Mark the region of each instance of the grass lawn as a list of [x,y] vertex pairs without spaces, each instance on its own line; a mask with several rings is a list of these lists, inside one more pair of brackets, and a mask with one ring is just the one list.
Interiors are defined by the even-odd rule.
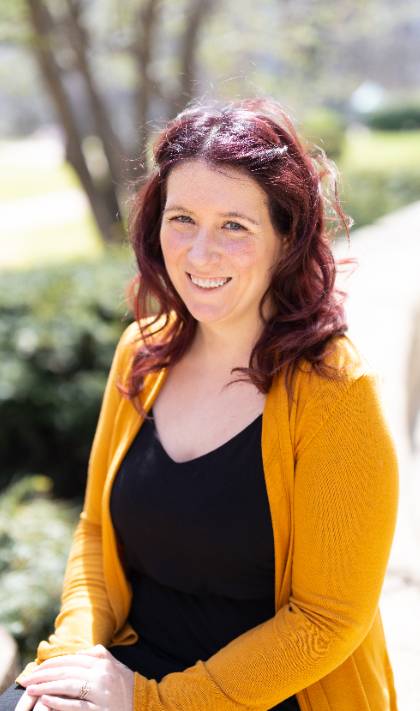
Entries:
[[27,268],[86,257],[87,258],[95,258],[103,254],[103,248],[94,221],[89,213],[75,220],[57,221],[56,225],[44,225],[35,223],[31,228],[8,229],[7,234],[4,230],[0,235],[0,268]]
[[23,268],[83,257],[94,258],[103,253],[103,245],[90,211],[77,199],[80,188],[77,177],[70,165],[64,162],[59,150],[50,142],[23,139],[18,141],[0,141],[0,208],[2,227],[0,234],[0,268]]
[[339,162],[343,171],[370,167],[382,169],[395,167],[402,168],[418,168],[419,160],[420,130],[400,132],[354,130],[348,132],[342,157]]
[[78,188],[79,184],[78,180],[73,170],[69,165],[64,163],[58,166],[44,165],[27,165],[21,170],[17,170],[15,166],[9,165],[1,159],[1,147],[0,149],[0,201],[6,201],[42,195],[52,192]]
[[354,220],[354,229],[370,224],[382,216],[395,211],[406,205],[420,200],[420,168],[418,160],[420,141],[420,131],[393,132],[360,130],[354,129],[348,132],[343,153],[338,163],[341,176],[341,198],[345,211],[351,215]]
[[13,141],[0,141],[0,202],[41,195],[51,192],[79,188],[79,181],[70,165],[62,160],[62,155],[53,145],[40,142],[38,146],[33,139],[24,139]]

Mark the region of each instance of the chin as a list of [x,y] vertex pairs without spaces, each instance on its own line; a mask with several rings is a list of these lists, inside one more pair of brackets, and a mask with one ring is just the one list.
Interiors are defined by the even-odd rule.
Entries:
[[231,312],[231,308],[227,307],[227,305],[219,304],[210,304],[198,303],[189,296],[185,298],[181,293],[180,296],[189,312],[193,318],[200,322],[209,323],[228,318]]
[[200,323],[209,324],[223,320],[225,320],[228,316],[228,314],[217,312],[219,313],[211,312],[209,310],[189,308],[188,304],[186,304],[187,309],[193,318]]

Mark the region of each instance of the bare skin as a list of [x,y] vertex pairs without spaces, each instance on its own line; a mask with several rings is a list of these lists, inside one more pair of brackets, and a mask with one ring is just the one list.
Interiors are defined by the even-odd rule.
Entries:
[[[117,661],[107,649],[100,644],[87,650],[74,654],[69,654],[52,658],[45,661],[22,682],[27,689],[18,702],[15,711],[47,711],[78,711],[82,708],[91,711],[112,711],[117,708],[121,711],[132,711],[132,704],[134,684],[134,673],[126,666]],[[84,683],[88,684],[89,689],[85,700],[81,701],[79,695]]]
[[[236,373],[230,375],[229,366],[203,370],[203,360],[200,355],[188,353],[181,361],[171,368],[154,404],[153,409],[156,427],[162,445],[168,455],[176,462],[184,462],[198,457],[218,447],[243,429],[263,411],[265,396],[251,383],[236,383],[224,389],[222,387],[240,375]],[[247,367],[247,363],[235,362],[234,364]]]

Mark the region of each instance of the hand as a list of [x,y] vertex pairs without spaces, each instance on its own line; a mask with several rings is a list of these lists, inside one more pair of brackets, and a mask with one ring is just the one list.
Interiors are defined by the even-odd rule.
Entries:
[[33,708],[33,711],[49,711],[49,707],[35,697],[29,695],[26,690],[20,698],[18,703],[15,707],[15,711],[31,711]]
[[[24,704],[29,703],[28,694],[44,706],[35,706],[33,711],[79,711],[84,708],[88,711],[132,711],[133,705],[134,673],[127,667],[115,659],[109,651],[101,645],[77,653],[54,657],[41,663],[37,669],[25,676],[21,683],[26,689],[14,711],[29,711],[32,707]],[[87,693],[81,702],[80,696],[82,688],[87,685]]]

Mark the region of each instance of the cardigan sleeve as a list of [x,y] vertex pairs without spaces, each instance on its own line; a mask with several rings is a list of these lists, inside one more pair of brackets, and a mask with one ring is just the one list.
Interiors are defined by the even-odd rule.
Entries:
[[89,457],[87,483],[83,508],[73,536],[64,577],[60,611],[54,622],[54,631],[47,640],[41,641],[38,646],[36,660],[29,663],[16,679],[18,683],[23,679],[24,675],[48,658],[64,654],[73,653],[97,644],[108,645],[115,628],[115,620],[105,586],[102,561],[101,497],[108,466],[109,450],[115,416],[122,397],[116,387],[116,383],[122,380],[131,350],[129,346],[135,332],[139,332],[136,321],[127,327],[121,337],[115,351],[105,389],[98,421]]
[[311,432],[301,446],[295,466],[294,509],[294,539],[291,594],[288,604],[279,609],[273,617],[240,635],[205,661],[200,660],[183,671],[168,674],[158,683],[135,672],[134,711],[245,711],[265,711],[325,676],[341,664],[362,642],[370,628],[376,613],[391,547],[396,522],[398,495],[398,466],[394,446],[381,410],[375,377],[365,373],[356,377],[333,405],[329,415],[315,433]]

